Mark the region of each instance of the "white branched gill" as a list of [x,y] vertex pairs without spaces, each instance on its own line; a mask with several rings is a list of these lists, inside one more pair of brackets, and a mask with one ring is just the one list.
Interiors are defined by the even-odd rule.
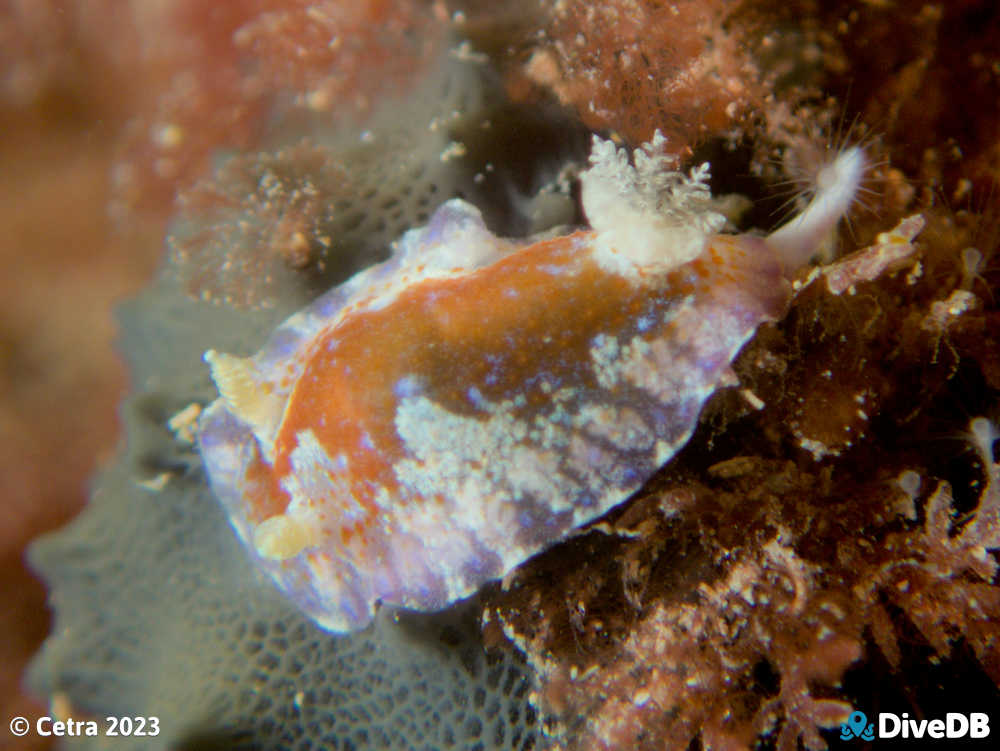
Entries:
[[581,175],[583,208],[604,252],[602,262],[625,273],[633,265],[669,270],[694,258],[701,253],[708,237],[721,229],[725,222],[724,217],[713,209],[712,198],[708,185],[709,167],[707,163],[695,168],[687,175],[677,170],[677,157],[666,153],[666,140],[658,130],[652,140],[634,151],[632,163],[626,148],[619,148],[611,141],[594,136],[589,168]]

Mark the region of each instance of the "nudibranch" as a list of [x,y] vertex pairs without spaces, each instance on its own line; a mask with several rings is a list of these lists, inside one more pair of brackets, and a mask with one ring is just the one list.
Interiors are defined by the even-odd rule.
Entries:
[[583,206],[592,227],[556,237],[521,241],[498,238],[486,228],[477,209],[457,198],[442,204],[425,226],[405,232],[388,261],[359,273],[280,325],[257,355],[241,358],[212,351],[205,354],[220,395],[200,418],[199,443],[209,481],[254,560],[297,605],[324,628],[342,633],[366,626],[379,603],[435,611],[474,591],[628,498],[691,437],[706,398],[735,379],[729,364],[761,323],[782,318],[791,299],[790,275],[807,261],[848,208],[866,165],[861,149],[845,150],[818,180],[818,192],[803,213],[768,237],[717,234],[725,220],[712,210],[705,166],[687,176],[671,170],[659,137],[633,155],[595,137],[590,167],[581,177]]

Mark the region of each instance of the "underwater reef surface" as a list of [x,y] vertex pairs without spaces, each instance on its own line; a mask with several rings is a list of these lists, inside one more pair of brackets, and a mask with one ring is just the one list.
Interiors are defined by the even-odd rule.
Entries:
[[[96,479],[89,506],[72,524],[34,544],[29,559],[49,587],[54,628],[27,676],[32,691],[72,717],[158,713],[167,729],[156,741],[173,748],[689,748],[825,748],[851,709],[921,713],[1000,711],[996,549],[1000,544],[1000,487],[992,442],[1000,416],[1000,314],[997,310],[1000,152],[1000,19],[992,3],[740,2],[511,2],[234,3],[213,14],[180,1],[132,8],[134,28],[117,30],[94,71],[147,75],[145,91],[127,93],[131,111],[115,158],[113,217],[131,232],[150,215],[169,222],[169,263],[156,283],[120,311],[121,349],[131,368],[132,391],[121,408],[124,446]],[[729,218],[741,230],[779,225],[784,180],[808,183],[840,139],[864,144],[873,164],[859,208],[831,251],[863,249],[911,214],[926,221],[912,254],[873,280],[851,265],[803,282],[786,319],[762,327],[734,365],[741,384],[715,395],[687,447],[630,502],[450,612],[420,616],[383,610],[369,631],[334,638],[309,623],[254,572],[211,494],[179,413],[216,396],[200,354],[211,347],[248,355],[281,318],[385,252],[387,243],[455,194],[479,205],[494,232],[515,236],[581,222],[578,179],[590,129],[637,147],[659,127],[689,164],[711,161],[714,194],[741,194]],[[76,56],[93,60],[107,3],[69,4],[43,3],[13,11],[15,35],[4,49],[4,98],[10,108],[27,107],[54,81],[78,86],[61,41],[72,38]],[[44,354],[41,370],[83,360],[78,344]],[[79,445],[51,449],[79,461]]]

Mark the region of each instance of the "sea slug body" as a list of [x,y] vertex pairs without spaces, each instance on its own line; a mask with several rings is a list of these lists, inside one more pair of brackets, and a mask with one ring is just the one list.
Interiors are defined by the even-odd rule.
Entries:
[[477,209],[459,199],[446,202],[424,226],[405,233],[389,261],[361,272],[282,324],[259,353],[247,359],[214,352],[205,354],[221,395],[201,417],[199,443],[210,482],[254,560],[294,602],[324,628],[342,633],[368,625],[378,603],[434,611],[470,593],[626,499],[689,439],[707,396],[735,380],[729,364],[762,322],[782,318],[792,296],[788,279],[847,210],[865,165],[858,148],[843,153],[805,213],[769,237],[715,234],[722,220],[710,210],[704,170],[686,176],[667,170],[659,139],[637,152],[631,165],[626,152],[596,138],[591,168],[583,176],[583,203],[593,229],[537,241],[506,241],[488,232]]

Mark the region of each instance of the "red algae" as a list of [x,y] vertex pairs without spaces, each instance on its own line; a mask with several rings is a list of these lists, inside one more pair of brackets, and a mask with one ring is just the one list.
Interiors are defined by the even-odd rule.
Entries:
[[[707,138],[738,126],[763,99],[764,85],[760,71],[740,36],[739,21],[731,25],[729,16],[741,3],[689,0],[669,4],[632,0],[598,4],[572,0],[542,3],[544,16],[538,38],[532,40],[530,50],[519,72],[522,79],[553,93],[560,102],[576,109],[584,123],[592,129],[613,131],[633,145],[649,140],[658,128],[667,138],[673,153],[686,153]],[[512,83],[516,96],[519,83]]]
[[202,176],[216,151],[228,149],[251,149],[259,145],[276,121],[322,112],[330,120],[354,122],[366,116],[381,96],[405,87],[435,57],[446,29],[439,7],[422,0],[368,0],[354,3],[277,0],[243,0],[211,5],[183,0],[136,12],[135,24],[142,47],[141,68],[153,82],[144,106],[132,120],[116,170],[119,212],[168,205],[175,190]]

